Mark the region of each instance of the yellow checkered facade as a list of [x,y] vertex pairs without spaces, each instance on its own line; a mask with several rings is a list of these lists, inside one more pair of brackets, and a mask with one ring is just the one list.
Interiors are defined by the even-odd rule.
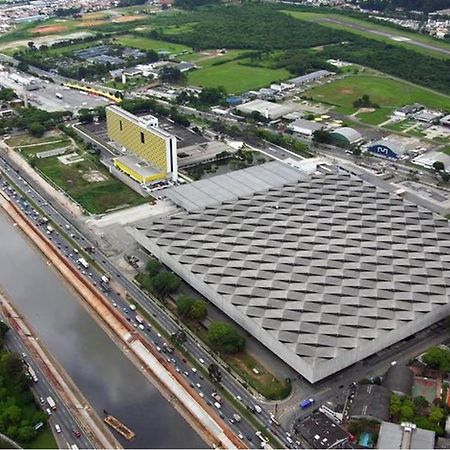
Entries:
[[145,126],[144,124],[140,124],[137,118],[131,114],[115,106],[106,108],[107,132],[110,139],[118,143],[144,160],[148,162],[155,168],[161,170],[160,179],[166,177],[169,170],[167,158],[170,151],[169,146],[170,137],[161,136],[157,131]]

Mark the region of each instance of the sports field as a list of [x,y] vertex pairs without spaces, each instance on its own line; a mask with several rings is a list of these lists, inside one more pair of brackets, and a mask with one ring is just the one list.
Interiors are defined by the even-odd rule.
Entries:
[[419,103],[430,108],[441,110],[445,110],[450,109],[450,97],[440,94],[435,93],[426,89],[413,84],[390,78],[381,76],[360,74],[361,75],[351,75],[337,80],[331,83],[327,83],[317,87],[314,87],[307,91],[307,95],[312,97],[314,100],[334,105],[350,114],[357,111],[353,106],[353,102],[358,98],[365,94],[369,95],[372,102],[378,104],[380,108],[372,113],[362,113],[357,116],[369,123],[381,123],[389,114],[395,108],[414,103]]
[[117,38],[118,43],[124,46],[136,48],[142,50],[167,51],[171,53],[179,53],[183,51],[187,51],[191,52],[192,49],[186,46],[181,44],[177,44],[159,40],[144,37],[128,35],[124,35]]
[[273,69],[262,67],[249,66],[242,64],[243,60],[237,60],[218,65],[210,65],[191,72],[189,73],[188,78],[189,84],[204,87],[216,87],[221,86],[225,88],[228,93],[238,94],[251,89],[257,89],[268,86],[272,83],[289,78],[291,75],[286,69]]
[[[437,40],[422,34],[401,30],[384,25],[346,16],[341,14],[307,12],[299,11],[283,11],[297,19],[319,23],[324,26],[336,29],[348,31],[361,36],[414,50],[432,56],[438,56],[442,58],[450,58],[448,54],[431,49],[421,47],[408,42],[408,40],[412,40],[431,45],[443,49],[450,50],[450,45],[444,41]],[[386,36],[365,31],[364,29],[371,30],[388,34],[396,37],[396,39]],[[340,23],[332,22],[328,19],[339,22]]]

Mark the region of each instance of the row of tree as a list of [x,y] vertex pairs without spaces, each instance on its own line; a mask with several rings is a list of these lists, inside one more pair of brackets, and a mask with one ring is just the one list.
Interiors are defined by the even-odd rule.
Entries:
[[[158,260],[151,258],[147,263],[145,269],[145,273],[138,276],[138,279],[145,288],[150,290],[164,302],[167,296],[176,293],[182,281],[174,274],[166,270]],[[235,353],[243,350],[245,343],[245,338],[238,332],[234,326],[228,323],[214,322],[208,325],[208,340],[212,348],[220,352],[227,353]],[[207,316],[207,302],[201,299],[194,298],[186,295],[180,295],[176,301],[177,314],[183,319],[193,320],[199,322],[205,320]]]

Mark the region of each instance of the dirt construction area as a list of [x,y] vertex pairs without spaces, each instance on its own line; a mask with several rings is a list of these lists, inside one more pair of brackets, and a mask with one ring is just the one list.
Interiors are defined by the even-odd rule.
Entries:
[[52,25],[48,26],[43,26],[34,28],[32,31],[35,34],[50,34],[63,32],[68,31],[68,27],[64,25]]

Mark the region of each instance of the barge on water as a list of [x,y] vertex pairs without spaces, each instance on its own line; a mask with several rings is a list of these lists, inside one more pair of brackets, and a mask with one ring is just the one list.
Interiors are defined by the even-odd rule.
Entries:
[[112,415],[107,415],[104,420],[107,424],[123,436],[125,439],[130,440],[134,438],[136,434],[125,425]]

